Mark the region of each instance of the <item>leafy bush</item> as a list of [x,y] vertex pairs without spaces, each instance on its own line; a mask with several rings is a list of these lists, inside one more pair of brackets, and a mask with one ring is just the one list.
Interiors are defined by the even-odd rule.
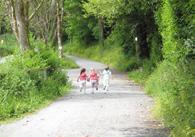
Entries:
[[134,80],[134,81],[143,85],[145,84],[145,82],[153,71],[154,71],[155,68],[152,62],[151,61],[146,59],[146,60],[143,61],[138,64],[139,68],[132,69],[129,73],[129,78]]
[[156,13],[156,19],[161,34],[163,39],[163,56],[165,59],[162,64],[158,66],[156,71],[150,76],[146,84],[147,90],[150,94],[154,95],[157,101],[157,107],[156,111],[166,124],[172,128],[171,136],[183,137],[185,136],[190,137],[195,134],[194,130],[195,126],[194,122],[195,116],[193,109],[195,105],[194,101],[194,81],[195,77],[194,70],[195,70],[194,63],[194,54],[193,50],[194,46],[194,41],[192,37],[193,29],[193,13],[191,12],[192,8],[192,1],[163,0],[162,6]]
[[[187,64],[179,64],[175,66],[172,63],[165,61],[163,63],[159,65],[158,69],[150,76],[146,84],[146,88],[149,94],[153,95],[157,100],[156,112],[158,113],[158,114],[169,127],[172,128],[172,134],[173,136],[182,137],[186,136],[190,133],[195,126],[194,119],[195,119],[194,110],[195,105],[194,98],[194,87],[195,83],[194,82],[195,76],[192,71]],[[187,136],[190,137],[193,135],[191,135]]]
[[26,105],[21,105],[21,103],[25,100],[27,101],[31,96],[33,92],[37,91],[36,90],[34,81],[33,81],[25,70],[20,68],[20,66],[16,67],[12,61],[10,62],[6,62],[5,64],[1,64],[0,67],[0,112],[0,120],[11,117],[16,116],[24,112],[27,112],[31,110],[27,110]]
[[65,59],[59,59],[57,54],[50,48],[42,45],[38,50],[30,50],[22,54],[17,54],[9,61],[5,63],[0,65],[0,121],[9,118],[14,117],[18,117],[22,114],[26,112],[31,112],[42,104],[46,102],[64,94],[68,90],[69,85],[66,74],[65,69],[71,65],[68,64],[73,64],[69,59],[67,63]]

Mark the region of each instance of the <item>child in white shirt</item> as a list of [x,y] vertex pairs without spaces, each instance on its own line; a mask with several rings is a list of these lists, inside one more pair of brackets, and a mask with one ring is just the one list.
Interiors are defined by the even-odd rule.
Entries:
[[103,74],[103,89],[107,91],[109,90],[110,82],[111,75],[111,71],[110,71],[109,67],[106,67],[103,71],[102,76]]

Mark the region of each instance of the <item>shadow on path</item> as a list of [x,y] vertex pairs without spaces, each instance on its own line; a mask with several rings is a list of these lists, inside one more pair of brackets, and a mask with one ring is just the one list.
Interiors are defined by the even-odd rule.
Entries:
[[153,128],[137,127],[131,127],[133,128],[122,129],[119,131],[123,132],[124,136],[127,137],[168,137],[168,129],[162,128]]
[[100,92],[102,93],[97,93],[91,94],[93,93],[88,93],[82,94],[84,93],[79,94],[75,94],[71,95],[71,93],[69,96],[65,97],[62,98],[57,101],[57,102],[64,101],[79,101],[94,100],[109,99],[120,99],[127,98],[132,99],[136,97],[137,99],[137,97],[141,99],[141,98],[145,97],[145,94],[141,93],[115,93],[111,92],[113,93],[109,92],[108,93]]

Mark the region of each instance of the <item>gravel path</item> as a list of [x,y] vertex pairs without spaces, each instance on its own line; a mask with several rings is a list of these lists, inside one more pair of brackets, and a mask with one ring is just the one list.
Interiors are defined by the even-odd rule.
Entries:
[[[9,124],[0,126],[0,137],[168,137],[166,129],[163,129],[160,124],[151,117],[150,111],[153,104],[153,100],[144,93],[138,85],[134,84],[127,79],[126,75],[121,73],[113,72],[113,78],[111,82],[111,86],[110,91],[106,94],[102,90],[100,86],[100,90],[95,92],[95,94],[91,94],[91,90],[89,84],[88,85],[87,93],[86,94],[79,92],[78,85],[76,79],[79,73],[79,69],[68,70],[68,75],[73,82],[74,88],[69,95],[59,99],[47,107],[34,114],[28,116],[16,122]],[[70,58],[74,59],[79,65],[88,69],[92,67],[96,68],[100,70],[105,67],[103,64],[96,62],[84,59],[82,59],[70,56]]]

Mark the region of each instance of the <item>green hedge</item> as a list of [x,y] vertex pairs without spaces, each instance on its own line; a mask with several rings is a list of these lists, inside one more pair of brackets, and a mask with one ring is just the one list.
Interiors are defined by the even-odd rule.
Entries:
[[154,96],[154,97],[157,102],[156,105],[156,111],[155,109],[156,114],[162,118],[166,125],[172,129],[172,136],[179,137],[192,137],[191,133],[195,126],[195,113],[194,109],[195,107],[194,94],[195,96],[194,89],[195,82],[194,79],[195,79],[194,75],[191,75],[194,73],[192,69],[186,64],[179,64],[176,66],[169,62],[165,61],[159,65],[157,69],[149,78],[146,83],[146,89],[150,95]]
[[[189,19],[188,21],[185,20],[191,18],[190,13],[188,12],[191,7],[190,5],[191,1],[187,1],[165,0],[161,0],[163,1],[161,6],[156,13],[156,20],[159,27],[160,32],[162,36],[163,44],[163,56],[165,60],[158,66],[156,71],[150,76],[145,84],[147,90],[149,94],[153,95],[156,101],[156,112],[159,117],[163,120],[165,124],[171,128],[171,136],[176,137],[192,137],[195,133],[194,131],[195,127],[195,113],[193,108],[195,107],[194,96],[195,96],[194,89],[195,81],[194,83],[195,78],[194,69],[195,71],[194,62],[195,62],[194,57],[193,43],[190,34],[190,29],[188,34],[184,31],[180,31],[186,28],[191,27],[192,23]],[[188,5],[188,8],[183,8]],[[187,13],[189,16],[185,16]],[[183,23],[181,23],[181,18],[182,20]]]

